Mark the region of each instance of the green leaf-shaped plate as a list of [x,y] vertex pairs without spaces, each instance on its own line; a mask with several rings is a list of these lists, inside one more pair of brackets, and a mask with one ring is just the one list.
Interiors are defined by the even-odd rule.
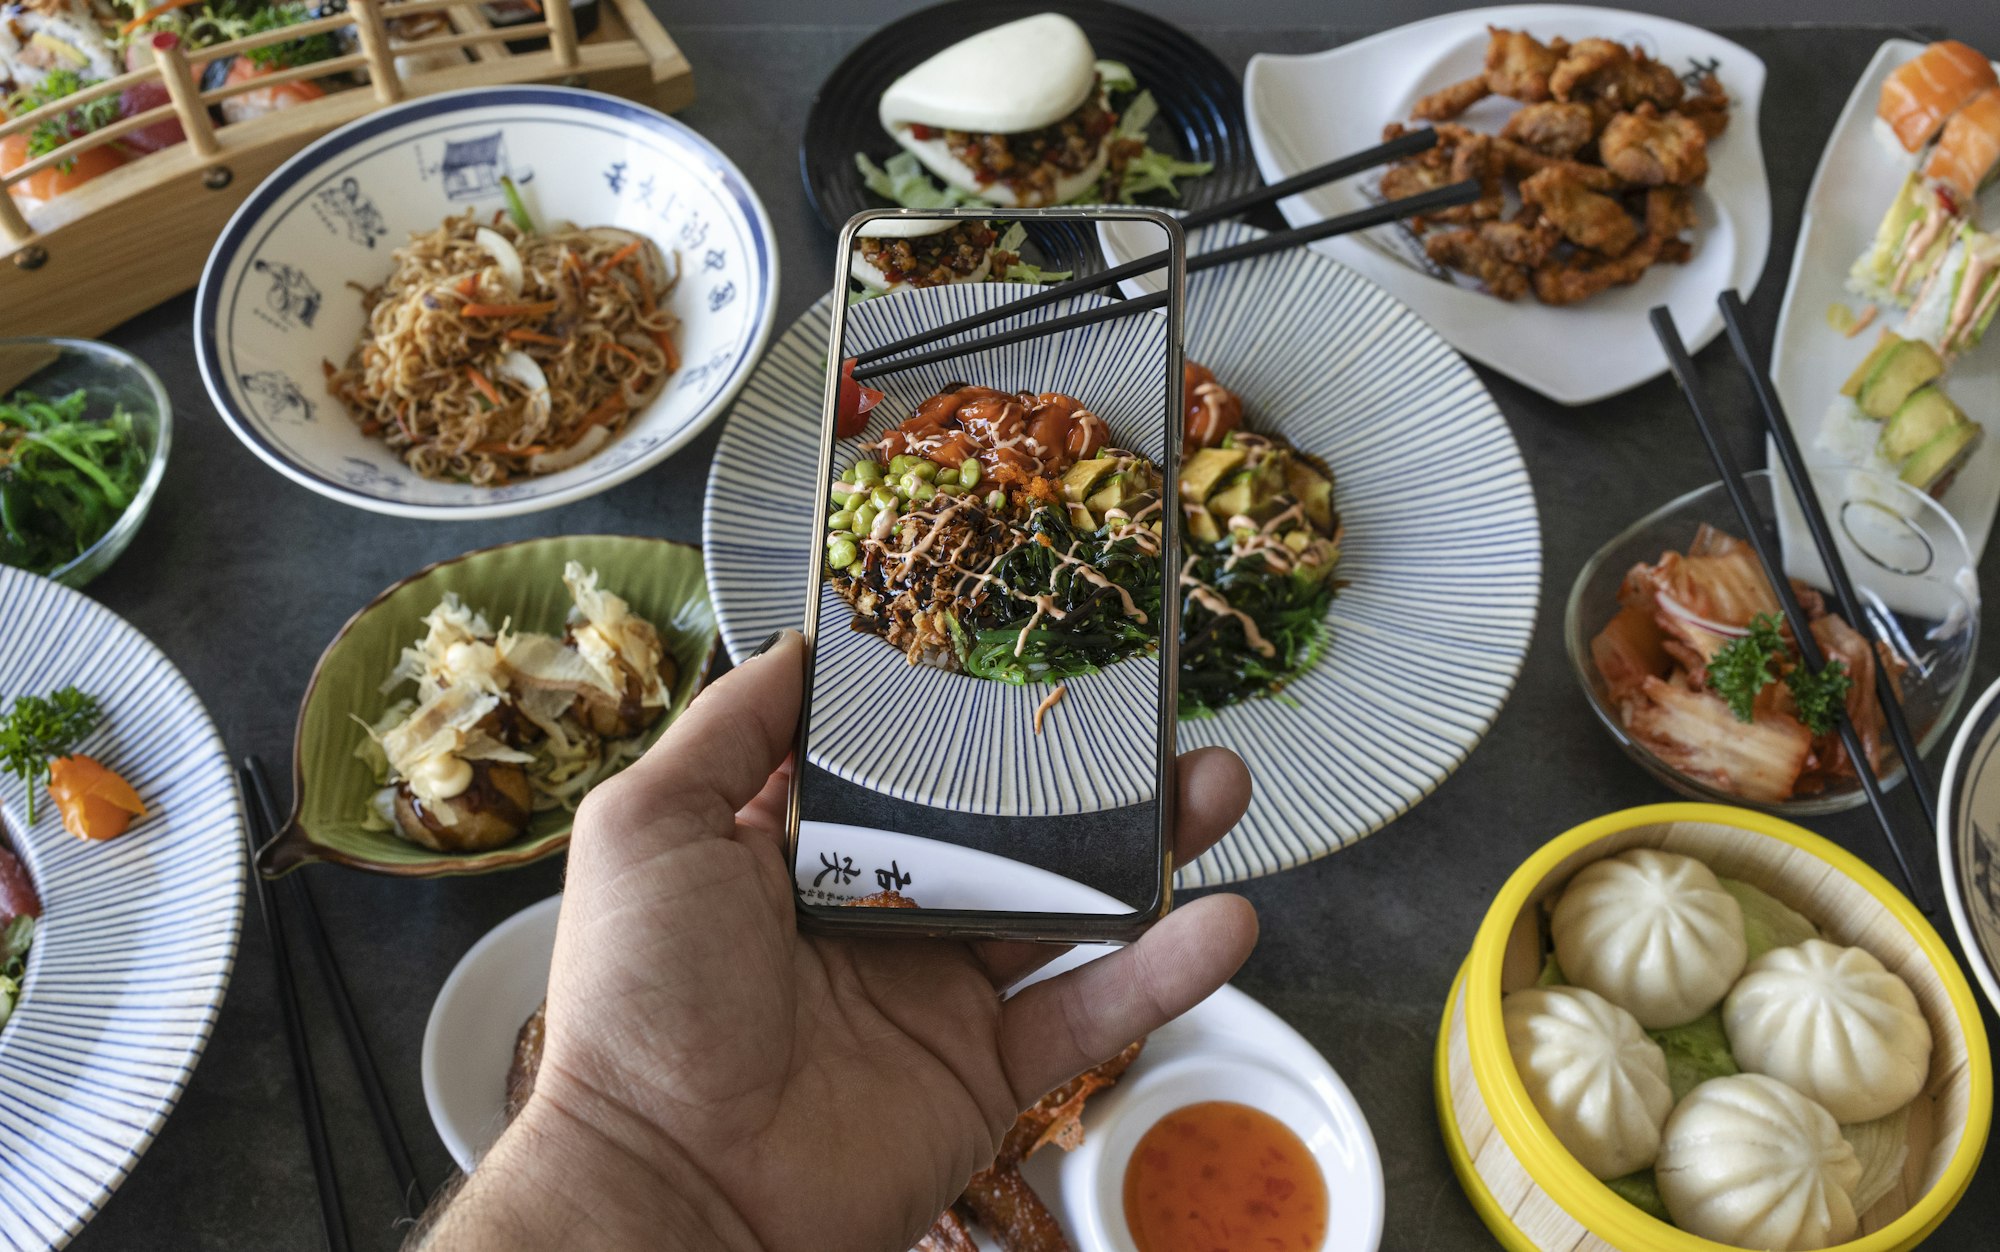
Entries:
[[380,685],[395,667],[401,648],[423,636],[422,620],[449,591],[497,625],[510,617],[515,628],[560,634],[572,600],[560,577],[567,560],[579,561],[658,629],[678,668],[669,715],[648,733],[649,743],[684,709],[703,681],[717,646],[717,628],[706,590],[701,552],[690,546],[653,538],[595,535],[536,539],[485,549],[431,566],[388,589],[350,619],[323,653],[302,702],[294,748],[294,809],[286,830],[259,851],[258,868],[273,878],[310,861],[326,861],[386,874],[416,877],[473,874],[521,866],[564,849],[571,831],[571,814],[561,809],[537,815],[522,840],[476,855],[439,853],[363,825],[375,785],[368,767],[353,754],[366,735],[360,723],[372,724],[408,688],[384,694]]

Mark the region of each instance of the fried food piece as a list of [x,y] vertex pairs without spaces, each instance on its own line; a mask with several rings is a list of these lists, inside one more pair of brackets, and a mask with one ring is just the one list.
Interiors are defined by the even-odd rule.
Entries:
[[1482,74],[1463,80],[1419,98],[1412,107],[1411,114],[1415,118],[1429,120],[1443,120],[1455,117],[1491,93],[1487,85],[1486,74]]
[[525,1105],[532,1093],[541,1060],[545,1039],[546,998],[526,1020],[518,1032],[513,1055],[506,1079],[505,1119],[511,1121]]
[[964,1215],[954,1205],[939,1215],[928,1232],[917,1242],[917,1252],[978,1252],[977,1245]]
[[1587,38],[1570,47],[1560,63],[1551,71],[1548,81],[1550,96],[1559,101],[1579,100],[1601,104],[1612,111],[1629,110],[1647,100],[1663,108],[1672,108],[1685,96],[1685,85],[1671,69],[1649,58],[1642,49],[1629,49],[1615,41],[1599,38]]
[[1581,102],[1545,101],[1524,106],[1514,113],[1502,127],[1501,138],[1512,141],[1549,157],[1569,158],[1589,144],[1597,132],[1596,115],[1589,105]]
[[1532,267],[1543,263],[1561,241],[1561,233],[1554,225],[1541,217],[1539,211],[1532,206],[1525,206],[1513,221],[1482,223],[1478,228],[1482,241],[1504,259],[1511,263]]
[[1624,182],[1608,169],[1574,160],[1547,155],[1506,136],[1487,137],[1458,124],[1444,123],[1437,126],[1441,143],[1455,146],[1476,136],[1489,139],[1494,152],[1501,158],[1503,176],[1523,179],[1550,168],[1564,169],[1573,180],[1593,191],[1614,192],[1626,189]]
[[1638,280],[1649,267],[1662,257],[1663,242],[1649,236],[1617,258],[1580,252],[1568,258],[1546,262],[1532,272],[1531,279],[1536,296],[1544,303],[1558,306],[1576,303],[1613,287],[1630,285]]
[[1648,234],[1659,239],[1672,239],[1697,225],[1692,196],[1686,188],[1673,186],[1652,187],[1646,192],[1644,206],[1645,229]]
[[963,1200],[981,1226],[986,1227],[1007,1252],[1072,1252],[1072,1245],[1059,1224],[1015,1166],[985,1170],[969,1180]]
[[1573,244],[1609,257],[1621,256],[1639,236],[1638,225],[1619,200],[1589,189],[1562,168],[1549,168],[1520,183],[1522,201],[1537,206],[1545,217]]
[[1142,1051],[1144,1040],[1136,1041],[1111,1059],[1082,1073],[1044,1096],[1020,1116],[1004,1138],[995,1164],[1016,1165],[1049,1143],[1056,1143],[1067,1151],[1080,1146],[1083,1136],[1080,1118],[1083,1106],[1089,1096],[1116,1083]]
[[1528,33],[1489,26],[1490,37],[1485,60],[1485,81],[1490,92],[1527,103],[1551,99],[1551,75],[1569,51],[1568,42],[1559,38],[1545,46]]
[[1700,124],[1708,140],[1712,141],[1724,132],[1729,122],[1729,99],[1714,74],[1705,74],[1697,81],[1695,93],[1684,98],[1676,111]]
[[1626,182],[1649,187],[1698,185],[1708,174],[1707,135],[1699,123],[1679,113],[1661,113],[1656,106],[1645,102],[1632,111],[1619,113],[1606,125],[1599,141],[1603,164]]
[[[1384,200],[1400,199],[1460,181],[1475,180],[1481,184],[1482,195],[1477,201],[1406,220],[1419,235],[1435,222],[1461,223],[1496,218],[1506,207],[1502,182],[1506,166],[1493,138],[1461,126],[1447,124],[1439,127],[1439,143],[1388,168],[1379,185]],[[1393,123],[1384,129],[1384,141],[1403,135],[1407,128]]]
[[499,847],[525,835],[533,813],[533,793],[528,776],[520,765],[479,759],[470,763],[473,781],[457,796],[428,806],[418,800],[406,782],[395,787],[394,815],[401,833],[410,841],[440,852],[480,852]]
[[[1430,234],[1424,240],[1425,253],[1436,263],[1471,275],[1493,296],[1510,302],[1529,292],[1528,270],[1523,266],[1509,261],[1483,239],[1479,228],[1462,227]],[[1510,223],[1482,223],[1486,225],[1506,226]]]
[[921,907],[916,901],[893,890],[886,890],[846,901],[841,907],[872,908],[916,909]]

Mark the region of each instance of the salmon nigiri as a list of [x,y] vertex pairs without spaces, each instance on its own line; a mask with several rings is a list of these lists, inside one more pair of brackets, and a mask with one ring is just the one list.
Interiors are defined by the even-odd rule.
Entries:
[[1924,167],[1924,176],[1948,188],[1960,198],[1961,209],[1968,209],[1982,186],[1992,177],[2000,163],[2000,87],[1989,87],[1952,115]]
[[1893,71],[1882,86],[1877,115],[1887,123],[1904,149],[1915,153],[1936,134],[1950,116],[1978,94],[2000,82],[1989,59],[1964,43],[1949,40],[1931,44],[1920,55]]

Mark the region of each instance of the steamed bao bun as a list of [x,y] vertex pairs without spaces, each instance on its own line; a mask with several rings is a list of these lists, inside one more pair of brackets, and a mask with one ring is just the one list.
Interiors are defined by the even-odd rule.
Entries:
[[1928,1076],[1932,1039],[1930,1028],[1906,982],[1866,950],[1810,939],[1798,945],[1773,949],[1752,962],[1723,1005],[1724,1025],[1735,1061],[1742,1069],[1776,1078],[1825,1107],[1840,1124],[1864,1122],[1888,1115],[1918,1096]]
[[1664,1053],[1629,1013],[1588,990],[1568,985],[1510,992],[1502,1004],[1509,1049],[1531,1099],[1566,1150],[1599,1179],[1615,1179],[1652,1165],[1673,1100]]
[[1552,924],[1555,953],[1567,982],[1591,990],[1628,1012],[1647,1030],[1680,1026],[1708,1012],[1721,1002],[1745,967],[1748,955],[1741,908],[1706,865],[1689,857],[1647,848],[1636,848],[1592,863],[1574,875],[1554,909]]
[[1739,1247],[1786,1252],[1830,1247],[1854,1237],[1859,1227],[1852,1196],[1864,1172],[1852,1146],[1845,1138],[1831,1113],[1783,1083],[1763,1075],[1743,1074],[1712,1079],[1695,1087],[1667,1119],[1654,1169],[1661,1197],[1676,1227],[1703,1238]]

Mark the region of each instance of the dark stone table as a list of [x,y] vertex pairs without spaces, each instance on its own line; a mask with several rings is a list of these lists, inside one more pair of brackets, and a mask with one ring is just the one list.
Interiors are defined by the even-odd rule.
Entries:
[[[1590,551],[1643,510],[1713,478],[1682,405],[1664,379],[1589,409],[1564,409],[1482,370],[1513,426],[1536,482],[1547,554],[1539,628],[1515,693],[1487,740],[1437,793],[1387,830],[1334,858],[1241,888],[1263,915],[1264,939],[1236,983],[1303,1031],[1352,1086],[1373,1127],[1387,1173],[1389,1250],[1492,1247],[1447,1165],[1432,1106],[1431,1052],[1447,990],[1491,894],[1533,848],[1576,822],[1622,807],[1671,798],[1622,755],[1593,720],[1564,658],[1559,615],[1570,582]],[[151,635],[204,695],[231,750],[287,759],[297,703],[318,652],[349,614],[381,588],[427,562],[500,541],[565,532],[618,531],[696,540],[714,429],[655,472],[590,501],[521,519],[456,525],[397,520],[351,510],[292,485],[258,463],[212,415],[189,349],[191,298],[180,297],[110,336],[141,354],[166,378],[180,418],[171,467],[151,519],[128,554],[91,592]],[[206,1055],[154,1147],[75,1244],[81,1250],[306,1248],[318,1246],[316,1204],[264,938],[251,912],[231,990]],[[742,0],[692,0],[670,24],[697,69],[701,100],[682,115],[736,158],[766,199],[783,248],[785,319],[820,294],[830,239],[808,215],[794,152],[812,89],[867,25],[900,7],[886,0],[747,4]],[[491,925],[559,888],[561,862],[552,861],[515,873],[440,882],[401,882],[332,868],[308,870],[423,1177],[436,1187],[451,1169],[424,1109],[417,1057],[430,1002],[455,961]],[[1763,121],[1776,218],[1770,263],[1750,305],[1761,334],[1769,335],[1786,277],[1804,191],[1839,106],[1885,31],[1806,29],[1732,31],[1771,64]],[[312,979],[301,979],[357,1248],[394,1249],[402,1235],[394,1187],[331,1018]],[[1276,29],[1333,15],[1316,1],[1277,0],[1275,20],[1240,7],[1219,22],[1210,6],[1175,0],[1158,6],[1190,24],[1237,68],[1256,49],[1312,50],[1341,40],[1332,29]],[[1931,1247],[1991,1248],[2000,1218],[2000,1161],[1990,1161]],[[1950,23],[1965,37],[2000,48],[2000,22],[1989,0],[1931,0],[1894,9],[1894,17]],[[1857,812],[1813,825],[1887,871],[1870,821]],[[1434,10],[1425,0],[1345,10],[1343,26],[1376,25]],[[1692,0],[1673,6],[1721,23],[1757,13],[1752,8]],[[2000,675],[2000,649],[1990,636],[1974,691]],[[1888,11],[1839,0],[1811,12],[1856,17]],[[844,25],[747,25],[773,19]]]

